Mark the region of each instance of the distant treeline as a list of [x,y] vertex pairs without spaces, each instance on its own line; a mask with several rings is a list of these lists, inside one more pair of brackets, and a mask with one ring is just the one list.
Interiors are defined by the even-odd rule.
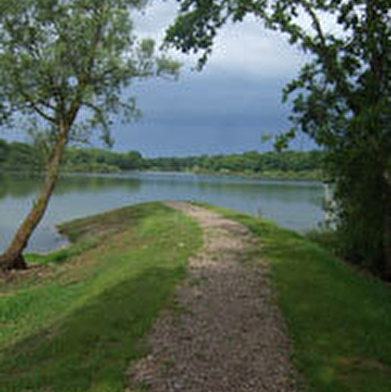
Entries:
[[[201,173],[242,174],[250,176],[256,176],[310,178],[318,178],[322,167],[323,153],[319,151],[298,152],[294,151],[261,153],[252,151],[240,154],[218,155],[207,155],[184,157],[144,158],[139,152],[135,151],[120,153],[102,149],[92,148],[74,148],[69,148],[64,159],[63,172],[109,173],[136,170],[141,171],[145,170],[154,171],[185,171]],[[45,160],[40,151],[30,144],[15,142],[9,143],[0,139],[0,169],[4,171],[39,171],[43,169]]]
[[40,154],[38,154],[35,148],[31,145],[26,143],[16,142],[8,143],[5,141],[0,139],[0,170],[5,171],[38,171],[42,165],[41,158]]

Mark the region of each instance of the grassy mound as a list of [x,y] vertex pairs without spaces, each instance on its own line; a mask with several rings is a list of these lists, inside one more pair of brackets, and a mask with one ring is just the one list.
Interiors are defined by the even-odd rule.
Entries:
[[249,261],[256,263],[259,258],[266,258],[271,265],[272,279],[277,291],[280,305],[286,320],[294,351],[294,359],[302,389],[317,392],[391,392],[391,289],[373,277],[360,274],[353,270],[347,265],[337,260],[328,252],[294,232],[283,229],[272,223],[265,220],[201,204],[223,214],[229,218],[240,222],[248,227],[260,241],[259,245],[248,255]]
[[201,232],[194,222],[183,215],[156,202],[127,208],[75,221],[61,226],[61,230],[69,236],[73,243],[70,247],[46,256],[30,255],[29,260],[32,266],[27,272],[9,277],[0,283],[0,391],[5,392],[41,391],[60,392],[101,392],[122,391],[124,387],[124,376],[128,363],[142,354],[141,339],[162,307],[167,305],[176,283],[184,276],[186,261],[202,245]]
[[[202,233],[195,223],[185,216],[158,203],[150,203],[118,210],[65,224],[60,229],[73,241],[70,247],[45,256],[30,255],[31,268],[26,272],[12,275],[0,282],[0,392],[122,392],[126,383],[124,375],[130,361],[143,355],[142,339],[161,308],[168,305],[175,285],[184,275],[186,262],[202,245]],[[268,221],[222,209],[206,206],[246,225],[260,241],[249,252],[245,262],[257,263],[260,258],[267,259],[271,267],[272,277],[293,345],[293,354],[301,390],[319,392],[391,392],[391,290],[380,281],[352,270],[349,266],[337,260],[326,251],[295,233],[278,227]]]

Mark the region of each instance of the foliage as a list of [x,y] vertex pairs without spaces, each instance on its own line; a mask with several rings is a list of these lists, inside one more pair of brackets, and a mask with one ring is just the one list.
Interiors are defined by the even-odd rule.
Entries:
[[291,118],[295,126],[276,142],[279,147],[284,147],[298,129],[308,134],[327,152],[329,174],[335,183],[339,232],[345,240],[346,249],[357,262],[363,262],[378,269],[391,278],[391,93],[391,18],[388,0],[221,0],[179,0],[181,7],[176,22],[167,32],[167,42],[185,52],[203,52],[200,62],[201,67],[211,53],[213,41],[220,27],[229,21],[241,21],[248,13],[254,16],[269,29],[279,31],[288,36],[290,43],[297,46],[310,55],[309,61],[301,70],[297,78],[284,89],[284,99],[293,98],[293,113]]
[[16,142],[8,143],[0,139],[0,169],[4,171],[27,171],[36,170],[39,168],[39,164],[37,161],[34,147],[31,145],[26,143]]
[[147,165],[153,169],[173,171],[179,171],[186,170],[196,172],[228,174],[240,174],[260,176],[264,175],[281,173],[281,175],[288,174],[292,174],[298,176],[316,172],[321,170],[322,164],[322,153],[318,151],[300,152],[292,151],[280,153],[273,152],[261,153],[255,151],[252,151],[240,154],[216,155],[207,155],[179,158],[158,158],[146,160]]
[[184,275],[184,267],[189,257],[197,251],[202,242],[201,230],[192,221],[181,214],[156,203],[151,203],[122,209],[65,224],[61,229],[71,235],[74,242],[69,249],[43,256],[32,255],[28,258],[36,266],[23,276],[14,276],[15,280],[0,286],[0,320],[1,324],[0,345],[0,392],[34,391],[115,392],[126,389],[126,371],[130,361],[143,354],[141,339],[163,306],[167,306],[176,284]]
[[334,230],[333,230],[326,226],[320,226],[320,227],[307,231],[305,234],[306,239],[314,243],[327,250],[328,252],[341,259],[345,256],[345,252],[343,248],[342,250],[343,242],[339,237],[338,233]]
[[[320,151],[285,151],[280,153],[272,152],[260,153],[256,151],[252,151],[240,154],[218,155],[207,155],[184,157],[174,157],[144,158],[139,151],[131,151],[122,153],[96,148],[69,148],[65,154],[62,170],[66,172],[113,173],[121,171],[134,170],[181,171],[187,171],[207,173],[234,174],[244,174],[250,176],[273,176],[307,178],[319,179],[323,163],[324,154]],[[42,170],[40,154],[36,146],[20,143],[7,143],[0,139],[0,152],[3,148],[2,162],[0,160],[0,170],[7,171],[37,171]],[[20,160],[14,158],[17,154],[21,154],[20,149],[25,153]]]
[[139,114],[134,97],[126,97],[122,90],[128,89],[133,81],[161,75],[177,75],[179,64],[164,57],[156,57],[154,41],[147,39],[137,40],[134,34],[131,16],[146,5],[145,0],[47,0],[23,0],[8,4],[1,3],[0,16],[0,120],[4,122],[17,118],[19,122],[26,123],[25,128],[35,139],[36,151],[39,151],[40,166],[46,168],[46,174],[39,194],[30,211],[20,225],[4,254],[0,255],[0,266],[2,270],[27,269],[23,253],[33,232],[43,217],[56,184],[64,152],[70,142],[87,142],[93,131],[100,130],[102,140],[108,145],[112,144],[110,129],[112,117],[121,114],[125,120],[130,120]]
[[327,251],[310,242],[296,233],[278,227],[271,222],[219,208],[212,207],[218,212],[247,226],[259,241],[249,253],[247,261],[255,266],[262,260],[267,260],[271,268],[271,278],[278,294],[278,300],[286,320],[293,347],[293,357],[300,383],[300,390],[322,392],[388,392],[391,388],[391,298],[390,289],[382,282],[368,274],[359,274],[348,265],[337,260]]
[[80,149],[72,148],[67,151],[64,161],[65,169],[72,172],[75,167],[80,167],[80,165],[105,165],[108,167],[116,168],[118,170],[139,170],[143,168],[144,164],[144,160],[141,154],[137,151],[131,151],[124,153],[118,153],[106,150],[98,149],[94,148],[90,149]]
[[85,141],[91,130],[100,129],[102,138],[107,144],[111,144],[110,127],[110,114],[118,115],[121,111],[127,119],[138,115],[133,96],[126,102],[120,92],[129,86],[132,80],[138,80],[162,74],[175,75],[179,65],[163,57],[155,57],[154,52],[154,43],[150,40],[137,40],[133,33],[133,24],[129,16],[146,5],[144,0],[104,0],[97,2],[92,0],[52,1],[24,0],[8,5],[1,4],[0,27],[2,33],[0,37],[0,94],[3,99],[4,113],[10,116],[16,112],[29,118],[28,129],[40,130],[50,135],[50,141],[54,142],[61,126],[65,122],[73,126],[70,140]]

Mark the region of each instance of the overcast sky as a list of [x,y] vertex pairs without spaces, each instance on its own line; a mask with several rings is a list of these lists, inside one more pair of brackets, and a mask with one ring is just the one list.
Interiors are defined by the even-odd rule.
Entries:
[[[117,142],[115,148],[121,150],[133,149],[140,150],[145,156],[206,154],[263,150],[271,146],[261,146],[261,133],[278,133],[289,129],[289,107],[281,103],[281,90],[297,73],[304,61],[303,54],[291,47],[281,35],[265,30],[259,22],[249,17],[245,22],[227,26],[221,31],[216,42],[212,56],[202,72],[192,71],[197,58],[173,52],[184,64],[179,81],[171,82],[164,80],[149,81],[135,87],[139,105],[143,112],[143,117],[139,122],[125,126],[121,125],[116,127],[115,138]],[[136,31],[143,36],[150,36],[159,41],[167,27],[174,19],[176,6],[174,1],[155,1],[136,22]],[[312,145],[304,138],[299,138],[295,143],[295,148],[304,149]]]
[[[133,86],[132,93],[136,95],[139,106],[144,114],[139,122],[124,125],[120,123],[114,125],[113,132],[115,142],[114,151],[138,150],[145,156],[159,156],[225,153],[267,149],[271,146],[261,145],[261,133],[278,133],[286,130],[291,126],[288,120],[289,106],[281,104],[281,90],[297,73],[304,61],[303,55],[289,45],[281,35],[265,30],[259,22],[249,18],[243,23],[226,26],[218,36],[212,57],[202,72],[191,71],[196,62],[196,58],[172,52],[172,56],[179,58],[184,64],[179,81],[152,80]],[[156,0],[146,10],[144,15],[139,15],[135,21],[136,33],[144,37],[152,37],[158,41],[163,37],[165,29],[174,20],[176,8],[175,1]],[[298,149],[305,149],[313,145],[302,136],[295,142],[294,147]]]

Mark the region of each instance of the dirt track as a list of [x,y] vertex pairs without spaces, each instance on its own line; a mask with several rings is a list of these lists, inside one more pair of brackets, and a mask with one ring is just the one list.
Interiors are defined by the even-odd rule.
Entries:
[[127,391],[132,392],[145,390],[156,392],[294,392],[293,372],[289,359],[289,342],[285,334],[283,321],[271,288],[267,264],[261,261],[253,266],[243,261],[255,241],[247,229],[238,223],[226,219],[218,214],[186,202],[166,202],[168,206],[186,213],[198,222],[204,231],[204,246],[200,254],[189,262],[188,278],[176,291],[174,309],[164,311],[157,321],[148,339],[149,355],[129,368],[129,379],[133,381]]

